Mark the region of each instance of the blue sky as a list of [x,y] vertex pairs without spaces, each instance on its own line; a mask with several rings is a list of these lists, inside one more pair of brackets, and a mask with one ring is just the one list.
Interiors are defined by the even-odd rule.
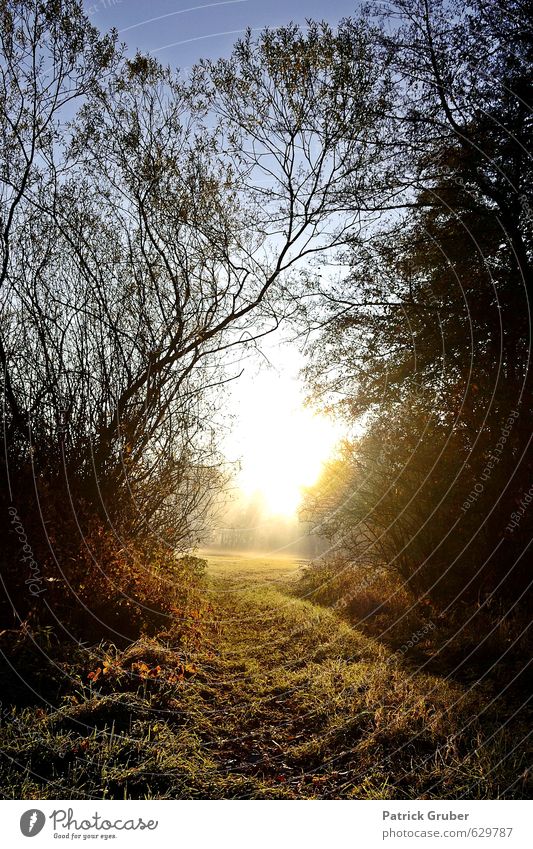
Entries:
[[92,22],[103,31],[115,26],[132,54],[137,50],[153,52],[164,64],[186,68],[202,57],[211,58],[228,54],[234,41],[246,27],[258,28],[281,25],[294,21],[303,24],[307,18],[324,19],[333,23],[353,13],[357,6],[357,0],[308,0],[304,3],[299,0],[232,0],[210,2],[206,0],[106,0],[86,0],[84,5]]

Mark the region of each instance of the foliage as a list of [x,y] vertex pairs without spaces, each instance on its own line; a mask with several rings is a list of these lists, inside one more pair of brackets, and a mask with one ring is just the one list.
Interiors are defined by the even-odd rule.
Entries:
[[392,190],[375,231],[357,234],[342,260],[351,267],[344,279],[322,282],[322,301],[317,320],[323,328],[307,372],[313,399],[364,429],[364,435],[345,448],[308,499],[306,515],[321,525],[335,543],[352,557],[363,533],[373,536],[368,546],[385,566],[397,570],[412,591],[441,605],[491,597],[524,602],[530,580],[528,547],[533,529],[531,513],[511,533],[509,520],[530,486],[531,370],[529,360],[529,289],[531,281],[533,177],[530,154],[533,144],[530,115],[532,45],[524,4],[515,3],[504,17],[497,3],[479,2],[471,10],[454,5],[451,23],[449,4],[400,1],[397,5],[403,21],[395,33],[385,30],[381,41],[395,79],[395,112],[386,118],[392,139],[387,179]]
[[[48,5],[29,1],[3,4],[5,26],[1,145],[7,187],[1,199],[4,227],[0,261],[3,298],[0,326],[0,357],[3,373],[3,514],[11,504],[24,516],[25,535],[42,555],[41,570],[55,560],[63,582],[81,586],[77,564],[85,561],[84,541],[105,525],[117,536],[117,551],[143,548],[149,536],[183,553],[204,537],[213,499],[228,480],[218,449],[220,387],[235,376],[226,364],[230,355],[277,328],[287,313],[286,281],[306,256],[343,244],[350,224],[339,219],[336,199],[346,178],[372,163],[367,146],[384,86],[370,59],[373,50],[366,27],[348,25],[336,36],[326,27],[311,26],[305,34],[291,26],[239,41],[230,60],[199,65],[186,82],[150,57],[125,58],[111,37],[100,38],[75,0]],[[7,592],[17,599],[17,545],[6,519],[4,530]],[[106,549],[102,572],[112,574],[121,555]],[[346,135],[347,121],[357,121],[358,137]],[[338,103],[339,84],[345,85],[345,99]],[[306,86],[294,85],[305,72]]]
[[65,492],[45,493],[38,503],[29,497],[19,519],[21,526],[32,528],[30,556],[20,555],[20,547],[12,525],[4,530],[12,545],[4,550],[2,574],[6,595],[1,613],[5,627],[15,627],[25,623],[35,627],[52,626],[60,631],[65,639],[93,642],[105,637],[120,645],[142,634],[160,632],[181,611],[188,611],[199,607],[206,561],[190,555],[181,556],[165,541],[152,538],[126,541],[79,503],[76,517],[65,516],[64,505]]

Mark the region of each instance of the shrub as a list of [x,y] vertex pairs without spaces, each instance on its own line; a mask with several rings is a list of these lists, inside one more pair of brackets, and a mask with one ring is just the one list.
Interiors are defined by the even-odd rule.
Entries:
[[129,535],[122,529],[111,528],[81,505],[70,515],[64,510],[65,493],[42,486],[38,498],[29,494],[17,501],[24,507],[14,507],[4,513],[3,537],[9,540],[2,553],[2,571],[4,598],[1,613],[2,626],[10,628],[26,621],[33,627],[50,625],[76,639],[95,641],[110,639],[119,644],[135,639],[142,633],[154,633],[163,627],[176,608],[187,609],[197,598],[206,561],[190,555],[181,555],[158,539]]

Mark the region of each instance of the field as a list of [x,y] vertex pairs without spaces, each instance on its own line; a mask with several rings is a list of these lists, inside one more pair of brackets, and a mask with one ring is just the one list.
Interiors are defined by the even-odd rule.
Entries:
[[266,554],[260,554],[252,552],[219,552],[208,550],[200,551],[201,556],[207,559],[209,574],[213,579],[220,579],[227,582],[234,589],[245,587],[252,583],[286,584],[291,581],[297,580],[305,563],[303,559],[292,556]]
[[[297,597],[294,591],[301,564],[297,559],[206,553],[209,562],[205,604],[185,622],[178,617],[158,638],[143,638],[123,651],[107,644],[64,657],[45,634],[33,635],[42,652],[37,658],[34,644],[18,647],[27,677],[47,697],[3,712],[0,747],[3,753],[1,792],[9,798],[411,798],[484,798],[524,796],[527,779],[525,746],[519,743],[528,729],[504,724],[483,686],[469,687],[413,670],[390,650],[342,621],[335,612]],[[53,666],[43,666],[43,654],[53,660]]]

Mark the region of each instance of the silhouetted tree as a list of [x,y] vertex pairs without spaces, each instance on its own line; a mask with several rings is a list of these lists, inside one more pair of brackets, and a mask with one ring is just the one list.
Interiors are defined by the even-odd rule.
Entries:
[[[67,581],[77,539],[95,526],[112,530],[120,547],[143,546],[150,534],[164,541],[170,552],[187,548],[197,539],[214,493],[223,482],[214,427],[215,391],[233,376],[225,366],[226,354],[275,329],[284,316],[290,272],[307,258],[343,244],[357,214],[339,217],[339,191],[348,178],[372,166],[371,135],[384,85],[372,56],[372,43],[367,27],[348,25],[336,35],[326,26],[311,25],[304,34],[292,26],[239,41],[230,60],[200,65],[186,82],[147,56],[126,59],[114,50],[112,38],[99,39],[77,3],[4,3],[5,98],[2,105],[4,159],[9,188],[5,204],[4,290],[1,357],[4,375],[5,459],[10,488],[5,497],[20,506],[32,531],[41,517],[63,581]],[[49,559],[44,537],[38,552]],[[347,134],[346,127],[358,126],[357,136]]]
[[336,478],[322,483],[315,498],[326,492],[333,511],[330,525],[340,546],[368,525],[376,535],[373,544],[387,563],[398,569],[417,593],[429,592],[437,600],[487,595],[519,597],[529,584],[527,548],[533,535],[533,517],[525,515],[513,533],[508,528],[511,515],[530,486],[532,392],[530,358],[530,315],[532,240],[532,30],[528,9],[521,1],[506,6],[482,0],[467,9],[457,4],[412,0],[395,4],[397,16],[387,17],[381,42],[395,80],[395,110],[382,118],[390,126],[389,165],[386,173],[390,194],[375,209],[383,214],[375,231],[356,235],[343,260],[351,269],[342,280],[325,283],[318,320],[325,326],[308,372],[314,398],[367,425],[367,433],[345,457],[336,497],[330,501]]

